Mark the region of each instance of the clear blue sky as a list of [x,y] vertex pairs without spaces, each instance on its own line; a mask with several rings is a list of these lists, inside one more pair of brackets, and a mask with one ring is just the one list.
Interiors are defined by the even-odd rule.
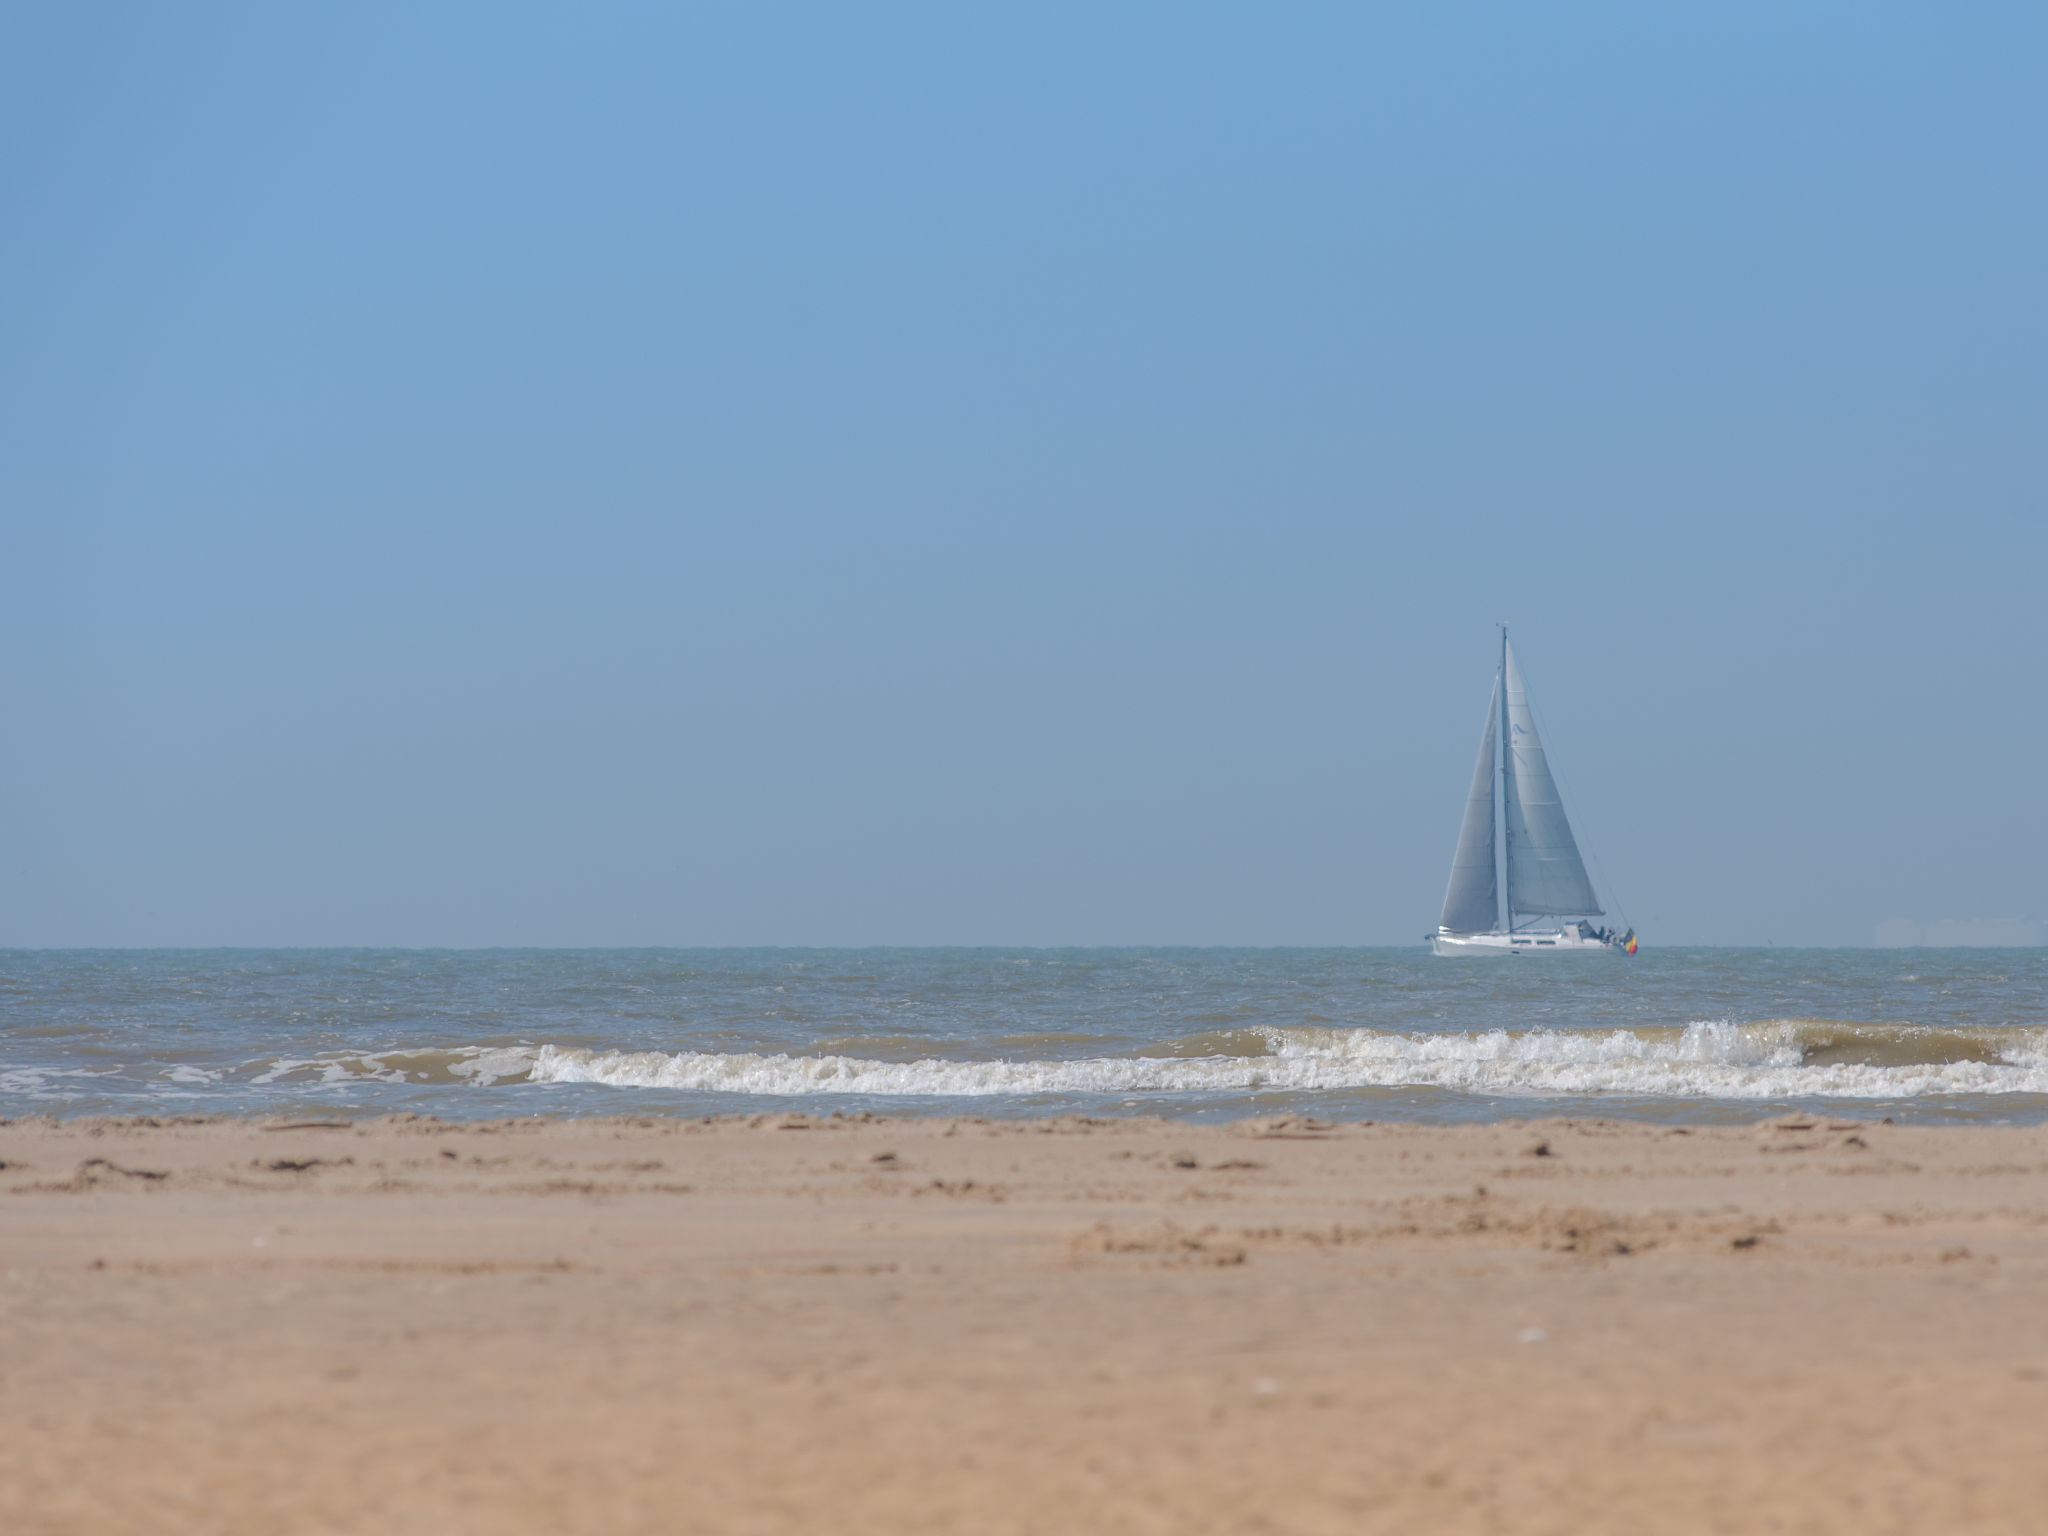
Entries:
[[0,945],[1415,942],[1436,918],[1505,619],[1601,888],[1652,942],[1865,942],[1887,917],[2048,916],[2048,10],[2037,4],[1313,6],[8,6],[0,37]]

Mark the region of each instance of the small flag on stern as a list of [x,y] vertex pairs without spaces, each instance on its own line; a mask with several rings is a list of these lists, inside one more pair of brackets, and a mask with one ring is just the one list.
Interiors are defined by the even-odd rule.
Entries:
[[1633,956],[1638,951],[1638,942],[1632,928],[1623,936],[1622,947],[1626,954]]

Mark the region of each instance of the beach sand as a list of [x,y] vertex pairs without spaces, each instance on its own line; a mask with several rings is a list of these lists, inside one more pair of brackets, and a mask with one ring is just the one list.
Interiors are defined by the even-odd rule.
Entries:
[[770,1118],[742,1121],[16,1122],[0,1126],[0,1528],[10,1532],[1340,1532],[2041,1531],[2048,1528],[2048,1128],[1911,1128],[1803,1116],[1740,1129],[1581,1122],[1455,1127]]

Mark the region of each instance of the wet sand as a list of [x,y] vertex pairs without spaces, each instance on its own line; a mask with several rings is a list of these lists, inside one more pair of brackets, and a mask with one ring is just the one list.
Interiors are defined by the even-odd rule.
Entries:
[[2048,1528],[2048,1128],[1941,1130],[1797,1117],[1743,1130],[1582,1122],[1468,1127],[769,1119],[751,1121],[16,1123],[0,1125],[0,1528],[12,1532],[1246,1532],[2031,1531]]

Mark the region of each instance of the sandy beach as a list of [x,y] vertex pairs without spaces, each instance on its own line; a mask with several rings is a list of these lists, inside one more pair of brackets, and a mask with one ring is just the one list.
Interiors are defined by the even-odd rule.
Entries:
[[749,1120],[13,1122],[0,1127],[0,1526],[12,1532],[1485,1531],[2039,1531],[2048,1519],[2048,1128],[1933,1129],[1800,1116],[1737,1129],[1566,1122],[1457,1127],[771,1118]]

